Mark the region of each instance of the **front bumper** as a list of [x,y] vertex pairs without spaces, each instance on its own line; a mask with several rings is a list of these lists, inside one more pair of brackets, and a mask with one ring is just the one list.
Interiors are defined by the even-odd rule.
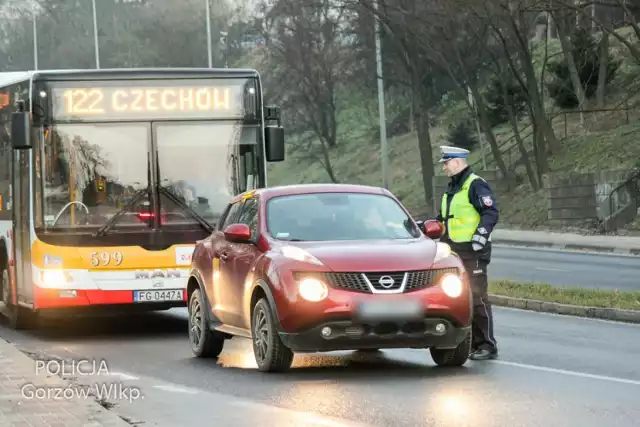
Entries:
[[[284,345],[296,352],[321,352],[345,350],[399,348],[425,348],[430,347],[445,348],[456,348],[471,331],[471,326],[457,326],[451,321],[443,317],[429,317],[421,321],[401,322],[388,322],[368,324],[363,324],[350,320],[338,320],[330,321],[298,333],[290,333],[280,332],[279,335]],[[439,325],[444,325],[444,331],[435,329]],[[326,328],[330,328],[330,334],[326,334]]]
[[60,289],[42,288],[34,285],[34,308],[39,310],[76,309],[82,309],[82,311],[104,307],[107,311],[112,310],[116,307],[120,307],[128,310],[145,310],[150,308],[163,307],[173,308],[174,307],[187,307],[187,293],[184,289],[182,300],[149,302],[134,302],[134,290],[106,290],[84,289]]

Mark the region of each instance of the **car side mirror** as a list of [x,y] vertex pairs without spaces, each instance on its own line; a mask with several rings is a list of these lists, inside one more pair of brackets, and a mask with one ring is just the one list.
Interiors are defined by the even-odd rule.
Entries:
[[434,220],[430,220],[423,223],[423,230],[426,236],[432,239],[439,239],[443,235],[444,231],[444,225],[440,221]]
[[249,227],[245,224],[231,224],[225,228],[224,233],[225,239],[231,242],[244,243],[251,241],[251,231]]
[[11,132],[12,148],[16,150],[23,150],[32,148],[30,137],[30,129],[31,125],[30,120],[30,116],[28,112],[13,112],[11,119]]

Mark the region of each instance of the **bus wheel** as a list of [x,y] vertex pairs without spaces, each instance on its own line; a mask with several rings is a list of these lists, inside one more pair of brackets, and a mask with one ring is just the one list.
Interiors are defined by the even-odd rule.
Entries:
[[38,314],[26,308],[14,305],[8,305],[9,315],[9,327],[15,330],[20,330],[35,329],[39,327],[40,323],[40,318]]
[[12,304],[11,297],[10,284],[8,270],[4,267],[0,272],[0,287],[2,300],[5,304],[10,328],[18,330],[23,329],[31,329],[36,328],[39,324],[39,318],[36,313],[25,308]]

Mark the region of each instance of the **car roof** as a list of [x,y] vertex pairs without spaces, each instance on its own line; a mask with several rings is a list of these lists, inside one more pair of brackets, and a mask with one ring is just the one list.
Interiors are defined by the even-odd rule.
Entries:
[[248,191],[237,196],[234,201],[245,199],[258,194],[264,201],[277,197],[284,196],[308,194],[329,193],[354,193],[367,194],[390,195],[391,193],[380,187],[352,184],[295,184],[264,188],[255,190]]

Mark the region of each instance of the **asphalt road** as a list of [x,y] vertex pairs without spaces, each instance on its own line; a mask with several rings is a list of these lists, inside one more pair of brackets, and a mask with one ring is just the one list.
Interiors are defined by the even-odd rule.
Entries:
[[[144,421],[145,426],[198,426],[204,423],[218,426],[392,426],[396,427],[437,426],[511,427],[554,426],[640,426],[640,366],[637,361],[640,350],[640,326],[496,308],[496,332],[501,352],[500,360],[488,362],[470,362],[461,369],[439,369],[434,366],[426,350],[395,350],[372,354],[342,353],[296,356],[293,370],[282,375],[264,374],[256,371],[248,340],[236,339],[229,341],[219,360],[200,360],[193,357],[188,346],[185,309],[176,309],[166,313],[106,320],[83,320],[36,333],[15,332],[0,326],[0,336],[31,352],[64,358],[105,360],[113,379],[141,389],[145,398],[129,403],[122,399],[115,401],[115,410],[133,421]],[[83,382],[98,380],[84,376]]]
[[582,287],[586,288],[617,289],[628,291],[640,291],[640,279],[638,275],[640,268],[640,257],[619,256],[596,254],[587,254],[563,251],[499,246],[494,246],[490,265],[488,270],[490,279],[507,279],[542,282],[564,287]]

